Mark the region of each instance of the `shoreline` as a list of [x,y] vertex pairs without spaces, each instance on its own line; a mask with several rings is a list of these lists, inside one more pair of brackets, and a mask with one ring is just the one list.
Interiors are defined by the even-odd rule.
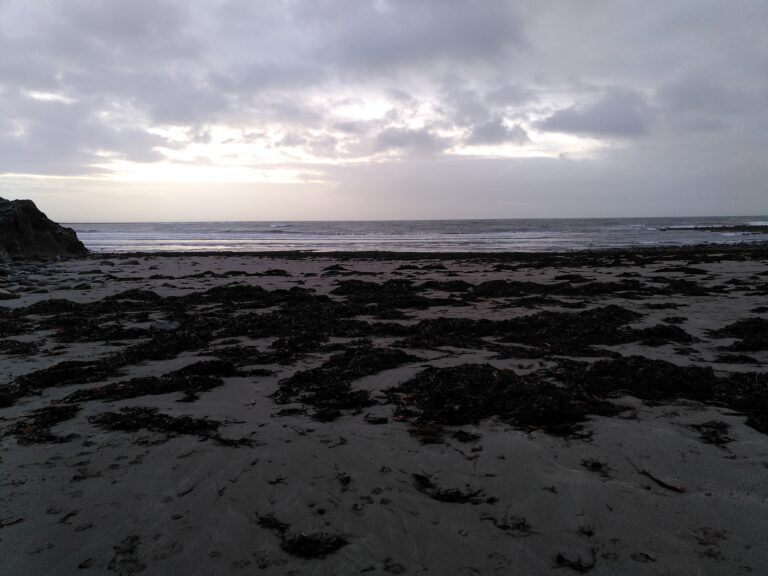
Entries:
[[[456,251],[451,252],[429,251],[329,251],[298,250],[230,251],[144,251],[104,252],[89,251],[89,255],[83,258],[99,258],[152,257],[166,256],[173,257],[210,256],[221,257],[256,257],[298,259],[309,258],[367,259],[398,260],[440,258],[456,260],[490,258],[532,260],[550,257],[584,256],[647,255],[673,255],[684,257],[698,253],[725,252],[729,253],[740,252],[758,257],[768,254],[768,241],[762,240],[752,242],[649,246],[583,249],[576,249],[568,251],[490,251],[486,252]],[[28,262],[34,260],[19,260],[18,262]]]
[[5,268],[7,286],[18,298],[0,301],[0,572],[73,574],[94,571],[161,573],[471,574],[508,573],[512,567],[527,574],[746,574],[767,565],[765,464],[768,460],[768,341],[768,244],[544,253],[121,253],[58,261],[16,263]]

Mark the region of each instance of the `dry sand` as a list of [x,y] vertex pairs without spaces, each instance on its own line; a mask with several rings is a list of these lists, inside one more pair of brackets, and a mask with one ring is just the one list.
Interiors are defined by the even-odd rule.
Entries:
[[[764,250],[684,251],[625,257],[404,257],[207,255],[98,257],[57,263],[17,264],[4,270],[3,286],[20,297],[0,302],[0,391],[7,393],[0,414],[0,574],[435,574],[630,574],[687,575],[768,573],[768,453],[764,390],[767,355],[764,332],[748,340],[711,333],[744,318],[768,319],[768,261]],[[435,423],[412,389],[391,390],[428,369],[489,363],[504,379],[517,374],[534,386],[546,381],[567,390],[577,369],[563,359],[611,362],[610,354],[708,368],[682,384],[658,378],[670,393],[649,395],[629,381],[642,370],[659,366],[639,364],[609,380],[610,393],[597,394],[588,378],[577,399],[589,417],[560,431],[545,417],[504,412],[502,397],[485,404],[475,423]],[[164,394],[149,394],[159,380],[120,400],[70,395],[139,377],[162,376],[196,362],[219,359],[218,372]],[[310,389],[287,390],[290,376],[329,363],[326,374],[356,401],[320,400]],[[423,319],[488,319],[501,328],[472,335],[459,327],[449,334],[412,328]],[[582,313],[610,306],[638,314],[599,344],[602,327]],[[516,331],[501,322],[544,313],[537,322],[566,321],[562,333]],[[188,295],[235,283],[261,287],[278,296],[248,298],[233,292],[195,299]],[[102,415],[128,407],[157,408],[158,413],[136,411],[133,430],[109,430]],[[727,384],[739,373],[753,395],[730,399]],[[46,377],[40,370],[69,361],[92,362]],[[699,394],[699,374],[716,379],[718,392]],[[598,416],[589,402],[621,405],[624,409]],[[392,279],[412,282],[389,294],[380,284]],[[159,348],[179,333],[185,336],[167,351]],[[464,281],[472,286],[431,284],[427,281]],[[380,350],[394,351],[379,371]],[[69,309],[55,298],[80,303]],[[640,332],[661,325],[677,329]],[[310,383],[325,373],[307,372]],[[549,402],[535,399],[531,411]]]

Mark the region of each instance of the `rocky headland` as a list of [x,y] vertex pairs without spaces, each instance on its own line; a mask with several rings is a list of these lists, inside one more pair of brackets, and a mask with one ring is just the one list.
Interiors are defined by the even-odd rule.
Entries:
[[30,200],[8,200],[0,197],[0,260],[33,259],[42,259],[62,257],[77,257],[86,255],[88,251],[72,229],[62,226],[51,220]]

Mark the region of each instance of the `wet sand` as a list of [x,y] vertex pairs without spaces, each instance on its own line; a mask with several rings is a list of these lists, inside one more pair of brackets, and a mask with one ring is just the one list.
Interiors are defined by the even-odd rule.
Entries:
[[11,293],[0,305],[0,574],[595,574],[761,574],[768,565],[768,248],[758,245],[560,254],[250,254],[98,255],[82,260],[7,265],[0,270],[0,286]]

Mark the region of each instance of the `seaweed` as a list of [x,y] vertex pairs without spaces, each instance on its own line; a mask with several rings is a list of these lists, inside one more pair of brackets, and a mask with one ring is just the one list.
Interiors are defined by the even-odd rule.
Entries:
[[580,274],[574,273],[567,273],[554,276],[552,280],[559,281],[564,281],[576,283],[590,282],[595,280],[592,278],[586,277]]
[[491,516],[485,516],[481,517],[481,520],[486,520],[491,522],[498,529],[510,535],[521,537],[531,536],[534,533],[530,524],[525,517],[518,516],[507,513],[501,519]]
[[21,317],[19,312],[0,307],[0,337],[4,338],[8,336],[19,335],[28,333],[31,327],[31,323],[25,318]]
[[579,573],[587,573],[596,567],[597,549],[593,548],[590,551],[590,559],[586,561],[582,559],[580,554],[575,560],[568,557],[559,551],[557,554],[555,559],[557,567],[567,567]]
[[433,290],[437,291],[463,293],[469,291],[475,286],[472,284],[462,280],[450,280],[446,281],[430,280],[423,283],[416,288],[419,290]]
[[51,428],[57,424],[74,418],[80,410],[79,406],[67,405],[53,405],[35,410],[7,428],[2,435],[13,435],[21,445],[48,443],[62,443],[73,439],[77,435],[58,436],[51,433]]
[[220,376],[233,376],[238,374],[232,364],[218,360],[211,360],[194,363],[160,377],[142,377],[108,384],[94,388],[77,390],[64,398],[63,402],[71,403],[95,400],[119,400],[133,398],[148,395],[157,395],[175,392],[184,392],[187,398],[196,397],[197,393],[210,390],[223,384]]
[[322,271],[327,272],[349,271],[347,268],[339,264],[333,264],[335,265],[330,265],[323,268]]
[[723,379],[716,395],[716,400],[728,406],[741,411],[747,416],[745,424],[763,433],[768,433],[768,373],[736,373],[730,375],[727,379]]
[[497,414],[502,410],[503,399],[515,386],[520,387],[523,380],[510,370],[501,370],[488,365],[478,365],[466,364],[461,366],[446,368],[427,368],[408,381],[388,391],[390,398],[394,400],[400,413],[405,412],[404,408],[417,407],[420,420],[455,426],[469,424],[476,424],[481,420]]
[[581,386],[589,393],[602,397],[613,397],[623,395],[632,395],[644,400],[659,401],[683,398],[704,401],[712,399],[721,382],[710,367],[690,366],[681,366],[662,360],[649,359],[641,356],[630,356],[613,359],[600,360],[590,365],[574,363],[562,363],[558,372],[561,379],[570,386]]
[[616,397],[629,395],[651,402],[660,402],[683,398],[696,401],[714,403],[741,411],[747,416],[746,424],[763,433],[768,433],[768,373],[732,373],[725,377],[718,377],[710,367],[692,366],[681,366],[665,361],[636,356],[597,361],[590,365],[582,362],[560,361],[558,367],[543,371],[541,375],[557,379],[566,387],[579,389],[596,398]]
[[654,326],[638,329],[632,331],[632,337],[639,340],[643,344],[651,346],[659,346],[671,343],[693,343],[699,340],[692,336],[678,326],[666,324],[659,324]]
[[688,275],[705,275],[710,274],[705,270],[689,266],[666,266],[668,267],[663,267],[656,270],[657,273],[680,273]]
[[548,306],[568,308],[583,308],[587,305],[583,302],[570,302],[554,298],[550,296],[540,296],[534,295],[517,298],[498,305],[499,308],[511,308],[515,307],[532,309],[539,308],[543,306]]
[[432,306],[455,305],[465,305],[463,301],[443,298],[430,298],[417,294],[421,289],[412,282],[404,279],[393,279],[380,283],[358,280],[350,280],[340,281],[330,294],[345,296],[348,302],[354,304],[364,303],[369,306],[373,305],[373,311],[379,311],[395,308],[402,308],[425,309]]
[[20,376],[10,383],[0,387],[0,406],[10,406],[19,398],[39,393],[42,389],[94,382],[104,379],[116,373],[119,367],[104,361],[64,361],[50,367],[42,369]]
[[278,520],[272,515],[257,517],[257,524],[264,528],[277,532],[280,538],[280,546],[282,550],[293,556],[308,559],[321,559],[337,551],[349,543],[346,535],[321,533],[307,534],[289,534],[290,525]]
[[358,411],[375,404],[366,390],[352,390],[351,383],[360,378],[393,368],[419,359],[400,350],[362,346],[353,348],[331,357],[320,367],[297,372],[292,376],[281,381],[277,392],[271,396],[279,404],[298,402],[315,408],[314,418],[324,421],[334,420],[340,416],[342,410]]
[[211,337],[209,330],[202,329],[195,329],[191,326],[186,329],[182,329],[172,332],[159,331],[154,333],[151,339],[145,342],[133,345],[122,351],[110,357],[110,361],[121,365],[132,364],[147,360],[162,360],[174,358],[182,352],[201,348],[206,345]]
[[408,348],[434,348],[447,346],[459,348],[478,349],[489,347],[489,343],[480,339],[485,336],[498,335],[501,331],[501,324],[487,319],[476,320],[467,318],[450,318],[440,317],[438,318],[421,320],[409,330],[410,334],[406,338],[396,342],[393,346]]
[[475,423],[494,416],[517,427],[525,429],[541,429],[551,434],[573,436],[580,432],[582,424],[590,414],[616,414],[621,408],[587,394],[575,387],[560,386],[533,376],[521,377],[511,370],[502,370],[487,364],[483,365],[464,364],[459,366],[444,368],[426,368],[411,379],[385,392],[396,407],[395,412],[401,418],[416,418],[417,423],[435,423],[439,425],[456,426]]
[[83,342],[135,339],[145,337],[149,334],[146,329],[133,327],[129,328],[116,323],[109,323],[105,317],[95,318],[77,313],[55,315],[40,323],[37,328],[50,329],[55,329],[54,339],[60,342]]
[[415,473],[411,475],[413,479],[415,488],[419,491],[438,501],[448,503],[462,503],[480,504],[486,500],[481,489],[476,489],[468,488],[464,490],[458,488],[440,489],[432,480],[432,476],[427,474],[419,474]]
[[222,422],[206,418],[201,419],[188,416],[182,416],[176,417],[159,413],[158,409],[145,407],[125,407],[116,412],[105,412],[89,417],[89,422],[98,427],[106,430],[115,431],[136,432],[142,430],[164,433],[168,437],[179,435],[193,435],[205,439],[216,436]]
[[734,343],[724,349],[736,351],[757,351],[768,350],[768,319],[756,317],[739,320],[726,326],[717,330],[710,331],[710,335],[719,338],[736,338],[740,340]]
[[47,315],[60,314],[72,312],[77,312],[81,309],[81,305],[72,301],[64,299],[50,299],[39,301],[26,307],[23,311],[26,315]]
[[610,467],[605,463],[593,458],[583,459],[581,462],[582,467],[591,472],[597,473],[602,477],[606,479],[610,479],[611,477],[610,473],[611,471]]
[[119,545],[113,546],[114,554],[112,558],[107,565],[107,571],[116,572],[121,575],[126,574],[133,574],[143,572],[147,567],[146,563],[140,560],[138,556],[138,548],[141,542],[141,536],[133,534],[123,539]]
[[715,361],[720,363],[739,364],[760,364],[760,362],[754,357],[742,354],[720,354],[716,356]]
[[28,356],[39,353],[40,347],[36,342],[25,342],[12,339],[5,339],[0,341],[0,353],[10,355]]
[[462,443],[476,443],[482,438],[481,434],[469,432],[462,430],[457,430],[451,435],[454,439]]
[[307,559],[320,559],[337,551],[349,543],[345,535],[320,533],[314,534],[302,534],[288,535],[281,538],[280,546],[282,550],[291,555]]
[[274,515],[258,516],[257,519],[257,523],[258,525],[267,529],[276,531],[280,533],[285,533],[290,527],[290,525],[286,523],[280,521],[275,518]]
[[[444,431],[443,426],[435,422],[423,420],[417,420],[410,423],[408,430],[409,434],[419,440],[420,444],[424,445],[429,444],[439,444],[444,442]],[[406,411],[401,408],[398,410],[400,414],[396,419],[405,419]]]
[[632,341],[643,337],[641,332],[627,328],[626,325],[642,317],[639,313],[614,305],[575,312],[555,312],[545,311],[504,322],[505,335],[502,340],[522,343],[541,348],[552,354],[590,356],[607,354],[606,352],[593,350],[590,346],[618,344]]
[[574,283],[566,281],[543,284],[529,281],[489,280],[475,286],[472,293],[477,296],[485,298],[512,297],[522,297],[535,295],[594,296],[619,295],[629,298],[635,298],[643,296],[669,293],[669,290],[655,287],[634,279],[623,279],[617,282],[613,281],[606,282],[594,281],[584,282],[580,275],[578,280]]
[[131,289],[111,295],[105,297],[104,300],[108,301],[127,300],[156,304],[157,303],[163,301],[163,297],[152,291],[140,289]]
[[713,420],[698,424],[691,425],[691,427],[700,433],[700,438],[703,443],[721,446],[734,441],[728,434],[731,427],[727,423],[720,421]]

